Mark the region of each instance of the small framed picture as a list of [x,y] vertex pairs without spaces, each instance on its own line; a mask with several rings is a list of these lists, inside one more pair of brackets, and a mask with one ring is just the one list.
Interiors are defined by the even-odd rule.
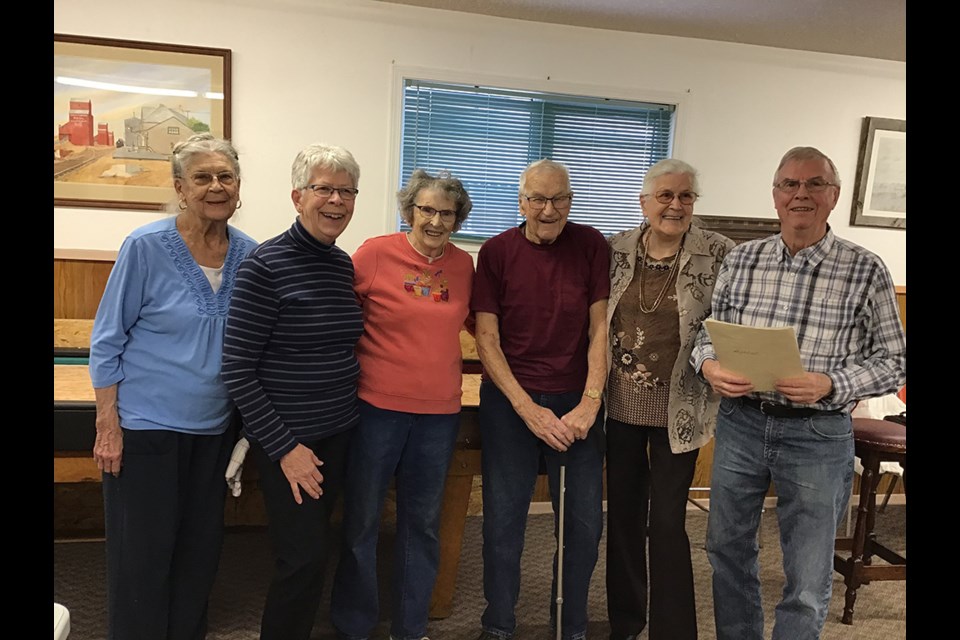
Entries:
[[906,120],[865,117],[862,126],[858,162],[850,222],[851,226],[866,226],[901,229],[906,230]]

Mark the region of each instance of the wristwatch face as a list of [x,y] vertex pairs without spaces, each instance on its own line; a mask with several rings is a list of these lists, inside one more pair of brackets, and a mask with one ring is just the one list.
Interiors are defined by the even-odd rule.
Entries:
[[584,395],[592,399],[599,399],[601,394],[598,390],[595,389],[585,390]]

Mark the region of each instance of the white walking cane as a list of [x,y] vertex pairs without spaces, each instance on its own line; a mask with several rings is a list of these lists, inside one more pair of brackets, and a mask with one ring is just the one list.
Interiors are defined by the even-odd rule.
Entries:
[[557,590],[556,605],[556,640],[562,640],[562,616],[563,594],[563,576],[564,528],[564,509],[565,487],[565,459],[560,468],[559,491],[559,521],[558,554]]

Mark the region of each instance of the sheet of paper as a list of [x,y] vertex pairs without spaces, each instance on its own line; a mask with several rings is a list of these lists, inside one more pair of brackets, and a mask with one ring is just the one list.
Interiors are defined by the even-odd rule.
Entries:
[[750,380],[757,391],[775,391],[774,383],[777,379],[801,376],[804,372],[801,361],[794,327],[757,327],[742,325],[707,319],[704,323],[713,344],[718,361],[721,366]]

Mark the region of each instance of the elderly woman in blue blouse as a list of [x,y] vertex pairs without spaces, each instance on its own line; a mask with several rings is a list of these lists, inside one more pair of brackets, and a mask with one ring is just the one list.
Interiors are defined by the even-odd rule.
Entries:
[[[701,321],[709,315],[713,288],[721,261],[734,243],[724,236],[701,229],[693,223],[693,208],[698,196],[697,171],[687,163],[668,158],[653,165],[645,175],[640,202],[646,221],[637,228],[611,237],[611,292],[608,308],[611,368],[606,385],[608,522],[607,567],[606,581],[611,640],[636,639],[649,620],[649,640],[689,640],[697,637],[696,609],[689,543],[685,530],[685,507],[699,449],[713,436],[720,399],[694,371],[688,362]],[[647,540],[649,544],[649,617],[648,613]]]
[[237,152],[229,142],[199,133],[174,147],[171,159],[178,214],[146,225],[132,232],[122,244],[99,307],[91,336],[90,371],[96,398],[96,438],[93,454],[103,477],[107,557],[109,638],[114,639],[192,639],[205,637],[207,603],[217,569],[223,532],[224,474],[235,439],[235,429],[231,428],[232,404],[220,376],[220,358],[229,304],[238,267],[256,242],[227,223],[239,207],[240,169]]

